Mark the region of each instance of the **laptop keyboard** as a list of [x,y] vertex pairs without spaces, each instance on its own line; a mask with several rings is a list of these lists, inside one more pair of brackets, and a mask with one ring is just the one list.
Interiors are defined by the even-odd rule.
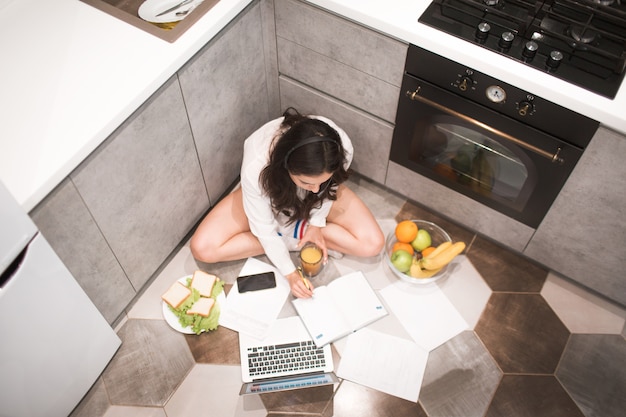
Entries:
[[256,376],[260,375],[269,376],[291,371],[303,371],[312,372],[322,370],[326,363],[324,352],[322,348],[317,348],[312,340],[279,345],[254,347],[247,350],[249,367],[251,376]]

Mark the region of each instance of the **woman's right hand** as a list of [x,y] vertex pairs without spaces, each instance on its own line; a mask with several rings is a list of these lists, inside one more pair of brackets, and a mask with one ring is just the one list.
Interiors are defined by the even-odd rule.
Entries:
[[[290,273],[286,277],[289,282],[292,294],[296,297],[301,298],[309,298],[313,296],[313,286],[308,279],[302,278],[298,271],[294,269],[294,272]],[[310,289],[306,287],[305,280],[308,285]]]

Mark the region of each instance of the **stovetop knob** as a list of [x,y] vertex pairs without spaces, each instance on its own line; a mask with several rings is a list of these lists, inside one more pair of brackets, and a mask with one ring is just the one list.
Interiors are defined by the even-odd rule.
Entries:
[[527,60],[529,61],[533,59],[536,54],[537,51],[539,46],[538,45],[535,41],[527,41],[522,52],[523,57]]
[[511,46],[515,36],[512,32],[508,31],[502,33],[499,42],[499,46],[505,50],[508,50]]
[[479,23],[476,29],[475,36],[477,41],[481,43],[483,43],[487,38],[491,29],[490,25],[489,24],[485,22],[480,22],[482,23]]
[[551,51],[548,57],[546,63],[548,71],[552,71],[556,70],[564,58],[563,53],[557,50],[552,50],[554,51]]

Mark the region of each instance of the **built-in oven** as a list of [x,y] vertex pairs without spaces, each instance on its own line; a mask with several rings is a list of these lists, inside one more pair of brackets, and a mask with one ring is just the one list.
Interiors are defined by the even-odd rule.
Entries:
[[598,122],[482,73],[411,44],[407,57],[390,156],[391,160],[531,227],[537,227],[555,199],[598,127]]

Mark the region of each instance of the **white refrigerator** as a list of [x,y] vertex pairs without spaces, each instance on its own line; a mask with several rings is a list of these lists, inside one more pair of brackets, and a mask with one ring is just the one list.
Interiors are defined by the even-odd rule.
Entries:
[[0,417],[56,417],[67,416],[80,401],[99,376],[121,344],[121,341],[38,230],[28,215],[24,212],[4,185],[0,183]]

